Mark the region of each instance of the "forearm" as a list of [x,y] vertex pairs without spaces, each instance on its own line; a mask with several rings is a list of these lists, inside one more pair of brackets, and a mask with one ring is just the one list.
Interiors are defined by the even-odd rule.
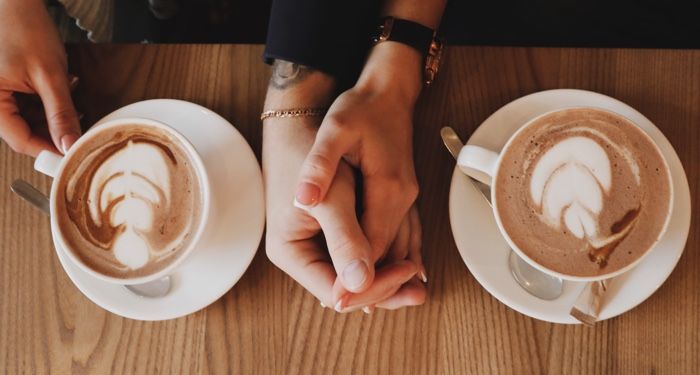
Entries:
[[[297,177],[298,169],[312,145],[321,117],[305,117],[300,118],[269,118],[264,121],[263,150],[263,171],[265,175],[265,181],[268,186],[290,186],[289,195],[293,194],[292,190]],[[327,74],[305,66],[277,59],[273,65],[265,102],[264,110],[277,110],[299,108],[320,108],[329,106],[335,96],[335,79]],[[285,165],[284,171],[274,166]],[[267,173],[271,168],[276,170],[271,174]],[[270,197],[271,200],[279,197]]]
[[[335,97],[336,85],[336,80],[328,74],[306,66],[282,60],[275,60],[273,65],[264,107],[264,110],[300,108],[314,108],[327,107]],[[273,121],[277,119],[269,119]]]

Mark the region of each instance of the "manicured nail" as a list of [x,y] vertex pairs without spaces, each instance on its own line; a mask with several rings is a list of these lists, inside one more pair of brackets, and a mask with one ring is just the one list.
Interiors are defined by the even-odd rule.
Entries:
[[70,75],[69,78],[69,84],[70,90],[72,90],[76,88],[79,82],[79,78],[76,76]]
[[308,183],[301,183],[298,188],[295,195],[295,199],[302,205],[312,207],[318,203],[320,196],[320,188],[314,184]]
[[364,261],[360,260],[355,260],[345,267],[342,274],[344,282],[346,288],[352,291],[360,289],[364,284],[368,277],[369,271],[367,265]]
[[420,272],[420,278],[423,283],[427,283],[428,281],[426,271],[424,267]]
[[374,310],[374,307],[370,306],[366,306],[362,308],[362,311],[366,314],[370,315]]
[[78,120],[80,121],[84,118],[84,114],[82,113],[78,113]]
[[73,144],[78,140],[79,136],[75,134],[65,134],[61,139],[60,141],[63,154],[65,155]]
[[327,308],[327,307],[324,303],[320,301],[321,302],[319,302],[321,307],[323,308]]
[[348,298],[350,297],[350,293],[347,293],[341,297],[337,302],[334,307],[334,310],[339,313],[344,311],[343,310],[348,306],[346,306]]
[[304,205],[299,202],[295,196],[293,203],[294,207],[296,207],[307,212],[309,212],[312,207],[310,206]]

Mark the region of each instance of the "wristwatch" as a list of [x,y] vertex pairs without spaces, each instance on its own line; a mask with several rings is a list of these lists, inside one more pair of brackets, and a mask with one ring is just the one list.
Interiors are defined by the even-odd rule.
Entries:
[[376,33],[372,39],[375,44],[385,41],[393,41],[409,45],[421,53],[425,60],[424,75],[424,81],[426,85],[430,85],[434,80],[438,71],[444,43],[437,35],[437,31],[428,27],[412,21],[393,17],[384,17],[377,29]]

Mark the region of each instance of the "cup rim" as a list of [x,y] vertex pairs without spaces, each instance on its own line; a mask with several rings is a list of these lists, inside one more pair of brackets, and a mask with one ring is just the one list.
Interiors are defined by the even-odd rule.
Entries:
[[[199,153],[187,138],[169,125],[153,119],[138,117],[129,117],[105,121],[96,124],[81,137],[76,142],[63,157],[53,179],[50,195],[50,219],[52,236],[70,260],[85,272],[98,279],[115,284],[124,285],[131,285],[147,283],[163,277],[173,272],[193,251],[199,242],[209,220],[211,200],[211,193],[210,182],[206,167]],[[99,134],[111,128],[132,124],[137,124],[155,127],[166,132],[177,139],[186,151],[199,178],[202,204],[202,209],[199,222],[189,244],[176,259],[165,267],[156,272],[143,276],[127,278],[112,277],[101,273],[93,269],[83,262],[67,244],[55,218],[56,206],[56,197],[58,193],[58,181],[64,171],[67,161],[73,157],[74,153],[80,146]]]
[[[635,122],[623,115],[608,109],[592,106],[570,106],[551,110],[534,117],[526,122],[511,135],[506,143],[498,153],[498,157],[492,179],[491,190],[492,211],[501,234],[513,251],[530,265],[544,273],[565,280],[580,282],[588,282],[604,280],[618,276],[630,270],[640,263],[656,246],[667,231],[673,214],[673,206],[675,199],[673,181],[670,168],[665,156],[654,139],[642,128]],[[669,186],[669,204],[664,223],[655,240],[637,259],[625,266],[615,271],[595,276],[578,276],[565,274],[548,268],[538,263],[525,254],[513,241],[503,225],[498,210],[498,202],[496,198],[496,186],[503,156],[518,135],[535,122],[541,118],[558,112],[576,109],[584,109],[605,112],[622,118],[633,124],[652,145],[661,157],[662,163],[667,173]]]

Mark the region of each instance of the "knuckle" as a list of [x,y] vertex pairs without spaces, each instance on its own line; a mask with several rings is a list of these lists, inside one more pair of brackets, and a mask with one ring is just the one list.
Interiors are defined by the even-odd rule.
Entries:
[[326,129],[334,133],[336,132],[349,130],[348,126],[350,122],[345,114],[336,112],[326,116]]
[[336,234],[332,236],[326,233],[327,239],[326,237],[329,252],[337,254],[349,254],[355,251],[355,247],[354,242],[348,234],[344,229],[339,229],[332,232]]
[[73,125],[73,123],[76,118],[76,114],[74,109],[69,107],[64,107],[57,110],[49,114],[48,119],[49,124],[63,128],[66,128]]
[[390,175],[382,178],[381,186],[384,186],[379,193],[380,195],[380,199],[385,202],[395,202],[403,208],[411,206],[416,199],[419,193],[419,187],[415,179],[416,178],[404,178],[397,175]]
[[373,243],[373,253],[374,257],[380,257],[380,256],[385,254],[388,249],[390,244],[390,240],[387,237],[384,236],[380,237],[374,238]]
[[384,187],[382,192],[388,196],[386,197],[393,196],[398,196],[403,189],[403,180],[397,175],[389,175],[382,177],[381,185]]
[[324,132],[327,137],[338,139],[345,137],[355,138],[356,136],[361,130],[363,122],[358,120],[357,118],[351,118],[347,113],[334,113],[326,116],[326,118],[320,130]]
[[311,176],[320,175],[324,175],[332,173],[333,165],[332,161],[325,155],[317,152],[312,152],[314,153],[309,154],[308,158],[306,174]]

